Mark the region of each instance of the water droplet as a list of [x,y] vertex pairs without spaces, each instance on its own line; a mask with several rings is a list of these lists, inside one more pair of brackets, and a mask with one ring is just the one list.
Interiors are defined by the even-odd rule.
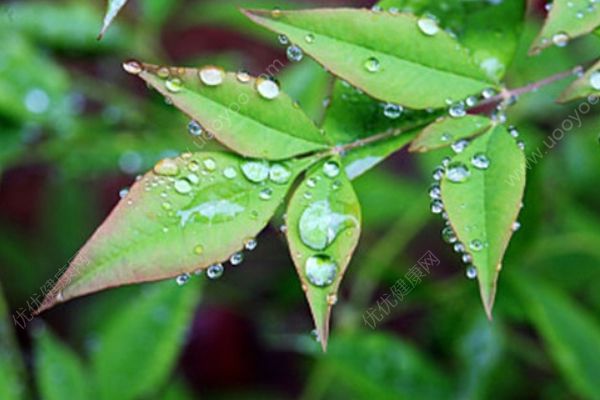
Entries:
[[448,111],[450,116],[454,118],[460,118],[465,116],[466,114],[465,104],[462,102],[457,102],[450,106],[449,111]]
[[334,293],[332,293],[327,295],[327,301],[328,305],[332,306],[336,304],[338,300],[338,298],[336,294]]
[[325,287],[331,285],[335,280],[337,273],[337,265],[329,256],[322,254],[320,255],[313,255],[308,258],[305,263],[305,274],[311,284],[318,287]]
[[518,138],[519,137],[519,133],[515,126],[514,128],[512,125],[508,127],[508,131],[510,135],[514,138]]
[[387,103],[384,105],[383,112],[385,117],[392,119],[396,119],[400,117],[403,111],[403,107],[399,105],[391,103]]
[[252,182],[259,183],[265,181],[269,176],[270,171],[269,164],[265,161],[247,161],[242,164],[241,167],[243,173],[246,178]]
[[225,72],[222,68],[214,66],[204,66],[198,73],[199,77],[202,82],[203,83],[208,86],[216,86],[220,85],[223,81],[225,76]]
[[183,87],[183,83],[182,83],[181,79],[174,77],[170,78],[166,81],[165,85],[168,91],[173,93],[177,93],[181,91]]
[[485,170],[489,168],[490,162],[486,155],[482,153],[478,153],[473,156],[471,160],[471,164],[476,168],[481,170]]
[[355,216],[349,213],[334,210],[328,200],[321,200],[312,203],[304,210],[300,218],[298,227],[301,240],[307,246],[315,250],[323,250],[329,246],[343,230],[357,226],[358,222]]
[[338,176],[340,172],[340,168],[339,164],[335,161],[328,161],[323,164],[323,172],[326,176],[330,178],[334,178]]
[[215,170],[217,166],[216,161],[212,158],[207,158],[203,160],[203,164],[207,171],[213,171]]
[[451,145],[452,150],[456,153],[462,153],[468,146],[470,142],[466,139],[460,139]]
[[311,33],[308,34],[304,37],[306,38],[304,38],[307,43],[313,43],[315,39],[314,35]]
[[417,22],[417,24],[419,28],[425,35],[432,36],[439,32],[439,27],[436,21],[432,18],[427,16],[422,16]]
[[487,88],[483,90],[481,94],[484,99],[488,99],[493,97],[496,93],[494,89],[492,88]]
[[249,73],[245,71],[238,71],[236,75],[237,80],[242,83],[248,83],[251,79],[251,77]]
[[253,238],[248,238],[244,240],[244,248],[249,251],[250,251],[254,250],[257,246],[257,240]]
[[456,242],[453,247],[453,250],[457,253],[463,253],[465,250],[465,248],[463,244],[459,242]]
[[243,261],[244,257],[242,252],[237,252],[230,256],[229,262],[234,266],[237,266],[241,264]]
[[484,248],[484,244],[481,240],[477,239],[473,239],[469,244],[469,248],[472,250],[477,252],[482,250]]
[[597,70],[592,73],[589,78],[589,82],[592,88],[596,90],[600,90],[600,70]]
[[176,279],[176,281],[177,285],[182,286],[188,282],[190,278],[190,275],[186,273],[179,275]]
[[226,167],[223,171],[223,175],[228,179],[234,179],[237,175],[236,169],[235,168],[230,166],[231,167]]
[[364,66],[366,70],[372,73],[379,71],[380,67],[380,63],[378,59],[374,57],[370,57],[365,61]]
[[466,268],[466,275],[468,279],[475,279],[477,276],[477,271],[476,267],[471,265]]
[[515,221],[512,225],[512,231],[515,232],[519,230],[521,226],[521,223],[517,221]]
[[179,168],[175,160],[169,158],[165,158],[157,163],[154,167],[153,170],[155,174],[163,176],[176,176],[179,172]]
[[283,34],[279,34],[281,35],[278,35],[278,42],[282,45],[287,45],[289,44],[289,40],[287,36]]
[[192,189],[192,187],[189,182],[185,179],[180,179],[174,182],[174,188],[178,193],[182,194],[185,194],[189,193]]
[[287,48],[286,53],[288,59],[293,62],[298,62],[302,60],[304,55],[301,48],[295,45],[292,45]]
[[201,245],[196,245],[193,250],[196,255],[201,255],[204,251],[204,247]]
[[431,203],[431,212],[434,214],[440,214],[444,211],[444,207],[442,201],[438,200],[433,200]]
[[256,79],[256,88],[259,94],[264,98],[270,100],[277,98],[279,96],[280,90],[279,86],[277,82],[273,80],[260,77]]
[[202,127],[197,121],[193,120],[188,123],[188,130],[189,134],[196,137],[201,136],[203,132],[203,128]]
[[470,96],[466,98],[465,103],[468,107],[473,107],[477,105],[478,101],[477,97],[475,96]]
[[441,198],[441,191],[440,186],[439,184],[436,184],[432,185],[429,191],[429,195],[432,200],[440,200]]
[[432,174],[432,178],[436,181],[440,181],[443,177],[445,173],[445,170],[441,167],[437,167]]
[[561,47],[565,47],[568,43],[570,38],[569,37],[565,32],[561,32],[554,34],[552,37],[552,41],[556,46]]
[[451,244],[455,243],[457,240],[456,234],[450,226],[447,226],[443,228],[442,233],[442,238],[446,243]]
[[446,174],[446,178],[450,181],[455,183],[459,183],[464,182],[469,178],[470,174],[468,167],[464,164],[460,162],[456,162],[449,165]]
[[284,184],[288,182],[291,177],[291,171],[287,167],[282,164],[275,163],[270,167],[269,174],[269,179],[273,182],[277,184]]
[[466,253],[464,253],[463,255],[462,253],[461,259],[464,264],[470,264],[472,261],[472,256],[470,254]]
[[128,188],[124,188],[119,191],[119,197],[122,198],[126,197],[129,192],[129,189]]
[[39,88],[35,88],[28,91],[25,96],[23,101],[25,106],[29,112],[36,114],[40,114],[45,113],[48,109],[50,105],[50,98],[47,93],[43,90]]
[[311,188],[314,188],[316,185],[316,179],[312,177],[306,180],[306,185]]
[[162,79],[165,79],[169,77],[170,73],[169,69],[166,67],[160,67],[157,72],[158,77]]
[[263,188],[259,193],[259,198],[263,200],[267,200],[271,199],[273,193],[272,189],[268,188]]
[[525,142],[521,140],[518,140],[517,142],[517,146],[518,146],[520,150],[525,150]]
[[128,73],[135,75],[137,75],[142,72],[143,68],[141,64],[138,61],[134,60],[130,60],[128,61],[123,63],[123,69]]
[[210,279],[216,279],[220,278],[223,274],[224,270],[224,268],[222,264],[216,264],[209,266],[207,269],[207,277]]

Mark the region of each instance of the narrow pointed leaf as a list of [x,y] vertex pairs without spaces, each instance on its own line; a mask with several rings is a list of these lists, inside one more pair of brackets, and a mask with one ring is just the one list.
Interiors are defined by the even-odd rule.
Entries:
[[245,160],[238,156],[226,153],[187,153],[178,158],[163,160],[135,184],[79,252],[44,303],[40,311],[67,299],[119,285],[164,279],[195,271],[226,260],[234,253],[242,249],[245,240],[255,237],[266,225],[287,192],[294,178],[314,160],[305,159],[273,164],[271,169],[266,161]]
[[468,115],[461,118],[444,117],[439,119],[425,128],[415,139],[411,144],[409,150],[412,152],[425,152],[449,146],[458,140],[473,137],[489,129],[493,121],[487,118],[475,115]]
[[355,9],[320,9],[288,12],[256,10],[244,11],[248,16],[257,23],[286,36],[334,74],[344,79],[378,99],[417,109],[433,107],[444,107],[446,98],[459,99],[476,94],[496,83],[472,59],[468,51],[447,33],[440,29],[430,36],[422,32],[417,25],[417,18],[408,14],[395,14]]
[[597,97],[600,96],[600,61],[598,61],[582,76],[574,82],[559,96],[558,101],[561,102],[566,102],[577,99],[593,95]]
[[98,347],[92,356],[92,370],[99,385],[97,395],[100,400],[131,400],[145,398],[158,398],[157,394],[168,381],[186,338],[186,332],[191,323],[201,295],[201,282],[195,277],[183,287],[177,286],[175,282],[162,282],[148,286],[139,287],[139,298],[116,311],[104,326],[97,338]]
[[264,81],[261,77],[256,79],[246,75],[240,80],[236,73],[226,73],[216,67],[207,67],[212,73],[211,78],[217,82],[222,79],[221,84],[207,85],[199,78],[199,69],[171,67],[166,68],[145,64],[138,76],[172,101],[174,105],[195,120],[222,143],[236,152],[245,156],[279,160],[327,148],[327,140],[311,120],[284,92],[272,99],[263,98],[257,89],[257,84]]
[[[463,152],[458,154],[451,160],[441,185],[443,203],[451,224],[460,242],[464,244],[466,250],[472,257],[477,272],[482,300],[487,314],[491,318],[498,276],[501,268],[503,256],[513,232],[512,227],[518,215],[525,185],[525,158],[523,152],[504,126],[495,126],[483,135],[475,139]],[[481,155],[489,162],[488,168],[482,169]],[[474,158],[479,158],[478,167],[473,164]]]
[[337,294],[344,274],[359,239],[361,223],[360,205],[355,193],[338,160],[331,159],[315,165],[294,193],[287,210],[287,236],[291,254],[307,298],[322,347],[326,350],[329,331],[329,322],[332,307],[337,300]]
[[525,307],[533,324],[543,340],[550,356],[574,391],[579,394],[581,398],[600,399],[598,391],[598,383],[600,381],[600,325],[597,312],[589,312],[562,293],[560,288],[540,281],[539,277],[532,277],[519,275],[515,279],[511,279],[511,283],[517,288],[523,300],[522,303]]
[[98,36],[98,39],[101,39],[105,34],[107,30],[117,15],[127,2],[127,0],[107,0],[107,8],[103,22],[101,30]]
[[35,365],[37,385],[42,399],[47,400],[59,400],[63,399],[84,400],[90,398],[90,387],[88,386],[89,378],[82,362],[74,351],[66,346],[47,329],[44,328],[36,334],[36,350]]
[[534,54],[549,46],[556,45],[563,46],[567,44],[569,40],[586,34],[591,32],[600,25],[600,8],[593,4],[588,0],[553,0],[552,7],[541,31],[534,41],[530,49],[530,53]]

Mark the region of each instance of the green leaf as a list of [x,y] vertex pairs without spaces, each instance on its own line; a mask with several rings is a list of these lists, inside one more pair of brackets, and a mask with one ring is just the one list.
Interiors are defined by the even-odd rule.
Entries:
[[484,89],[495,86],[496,81],[486,75],[485,71],[475,64],[467,50],[441,28],[432,37],[419,30],[416,17],[406,14],[395,14],[353,9],[321,9],[290,12],[256,10],[244,11],[255,22],[281,34],[285,34],[294,43],[336,75],[356,86],[375,98],[417,109],[433,107],[444,107],[448,97],[456,100],[480,93]]
[[458,140],[473,137],[486,131],[491,127],[492,121],[485,117],[474,115],[467,115],[461,118],[444,117],[440,118],[428,126],[422,131],[419,134],[411,144],[409,150],[412,152],[425,152],[449,146]]
[[541,31],[532,44],[530,50],[530,54],[534,54],[538,53],[543,49],[552,45],[565,46],[571,40],[576,37],[584,35],[591,32],[600,25],[600,8],[590,3],[590,0],[553,0],[552,7],[543,26]]
[[286,221],[288,242],[293,260],[308,301],[317,331],[323,350],[326,350],[329,331],[329,323],[332,306],[337,302],[337,294],[341,281],[359,238],[361,227],[360,205],[352,187],[342,168],[338,159],[332,158],[313,167],[293,195],[288,206]]
[[17,343],[12,329],[12,325],[9,321],[8,309],[0,286],[0,398],[4,400],[17,400],[25,398],[25,371]]
[[83,400],[90,398],[90,389],[87,385],[88,380],[87,376],[87,372],[78,356],[69,348],[62,343],[47,328],[42,328],[36,334],[35,366],[37,385],[43,400],[62,400],[66,399]]
[[572,388],[576,392],[583,398],[600,399],[600,395],[597,390],[600,379],[600,325],[595,315],[590,313],[570,299],[557,287],[551,286],[541,281],[538,276],[534,278],[523,274],[511,278],[511,283],[517,288],[523,300],[522,302],[530,316],[531,320],[542,337],[550,355]]
[[109,400],[113,399],[128,400],[144,398],[153,398],[167,382],[184,343],[186,332],[192,321],[201,293],[199,280],[195,279],[182,288],[172,282],[163,282],[140,288],[140,295],[138,300],[117,311],[98,337],[98,346],[92,357],[92,368],[98,387],[99,398]]
[[[525,184],[525,155],[504,126],[495,126],[487,133],[477,138],[462,152],[454,156],[446,169],[446,173],[441,185],[443,203],[451,225],[460,241],[464,244],[466,251],[472,256],[473,264],[477,270],[481,296],[486,313],[491,318],[498,276],[502,265],[502,260],[513,231],[512,227],[519,212]],[[488,168],[482,168],[482,162],[477,163],[479,168],[474,165],[474,159],[483,157],[489,162]]]
[[[145,63],[139,76],[172,101],[174,105],[197,121],[209,132],[215,135],[218,140],[236,152],[246,156],[271,159],[284,159],[313,151],[327,148],[327,140],[315,125],[287,95],[280,93],[275,99],[267,99],[260,95],[257,86],[265,83],[265,77],[253,78],[245,74],[241,81],[238,74],[226,73],[217,67],[207,66],[202,69],[180,68],[163,68]],[[212,74],[213,79],[222,83],[211,86],[203,83],[199,77],[201,71]],[[134,62],[125,65],[134,65],[136,69],[141,65]],[[166,76],[164,80],[159,75]]]
[[247,160],[229,153],[186,153],[177,158],[162,160],[148,173],[133,185],[129,192],[79,252],[44,303],[40,311],[77,296],[120,285],[165,279],[206,268],[210,265],[228,260],[231,255],[243,249],[245,240],[255,237],[265,226],[283,199],[296,176],[313,162],[313,158],[270,164],[265,161]]
[[582,76],[574,82],[562,92],[557,101],[562,102],[562,103],[585,97],[593,95],[597,97],[600,96],[600,61],[598,61]]
[[452,398],[449,382],[432,361],[428,359],[416,349],[398,337],[386,334],[375,333],[363,334],[344,334],[332,338],[330,348],[324,361],[336,371],[339,378],[337,385],[350,388],[351,398],[400,399],[433,399]]
[[368,138],[364,140],[356,142],[352,149],[345,153],[342,162],[345,172],[349,179],[355,179],[375,166],[384,160],[389,156],[409,144],[415,137],[418,131],[416,130],[410,132],[398,133],[394,131],[384,134],[390,137],[373,143],[370,143]]
[[127,0],[107,0],[107,8],[100,33],[99,33],[98,38],[100,41],[105,34],[108,28],[122,8],[126,5]]

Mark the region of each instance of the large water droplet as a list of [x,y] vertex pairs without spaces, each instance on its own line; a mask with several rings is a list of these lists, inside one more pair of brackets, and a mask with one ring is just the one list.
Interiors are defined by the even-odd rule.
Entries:
[[243,173],[246,178],[252,182],[259,183],[265,181],[269,177],[270,169],[268,162],[264,161],[247,161],[242,164],[241,167]]
[[189,193],[192,189],[192,187],[189,181],[185,179],[180,179],[174,182],[174,188],[178,193],[182,194],[186,194]]
[[142,72],[143,68],[141,64],[138,61],[134,60],[130,60],[123,63],[123,69],[127,72],[134,75],[137,75]]
[[490,162],[486,155],[482,153],[478,153],[473,156],[471,160],[471,164],[476,168],[481,170],[485,170],[489,168]]
[[311,284],[320,287],[325,287],[331,285],[335,280],[337,273],[337,265],[328,255],[313,255],[308,258],[305,263],[305,274]]
[[220,278],[223,274],[224,270],[224,268],[222,264],[216,264],[209,266],[207,269],[207,277],[211,279],[216,279]]
[[157,163],[154,167],[153,170],[155,174],[163,176],[176,176],[179,172],[179,168],[175,160],[169,158],[165,158]]
[[459,183],[464,182],[469,178],[470,174],[468,167],[464,164],[460,162],[456,162],[449,165],[446,171],[446,178],[450,181],[455,183]]
[[374,57],[370,57],[365,61],[364,66],[367,71],[374,73],[380,70],[380,63],[378,59]]
[[216,86],[220,85],[223,81],[225,76],[225,72],[222,68],[214,66],[205,66],[197,73],[202,83],[208,86]]
[[339,164],[335,161],[328,161],[323,164],[323,172],[326,176],[330,178],[334,178],[338,176],[340,172],[340,168]]
[[417,22],[417,24],[419,28],[425,35],[432,36],[439,32],[439,27],[436,21],[432,18],[427,16],[422,16]]
[[280,92],[279,84],[275,81],[270,79],[262,78],[264,77],[259,77],[256,81],[256,88],[259,94],[264,98],[270,100],[274,99],[278,97]]
[[269,172],[269,179],[273,182],[279,184],[284,184],[288,182],[291,177],[291,171],[287,167],[282,164],[275,163],[271,166]]
[[311,203],[303,212],[300,218],[298,228],[302,242],[309,247],[316,250],[322,250],[328,247],[336,238],[341,231],[355,226],[359,223],[354,216],[348,213],[341,213],[333,210],[328,200],[322,200]]

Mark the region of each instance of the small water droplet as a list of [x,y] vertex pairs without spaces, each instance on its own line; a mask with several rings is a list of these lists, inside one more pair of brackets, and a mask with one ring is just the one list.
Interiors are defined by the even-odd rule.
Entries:
[[202,162],[207,171],[211,171],[210,172],[214,171],[217,167],[216,161],[212,158],[206,158]]
[[462,253],[461,259],[464,264],[470,264],[472,261],[472,256],[470,254],[466,253],[464,253],[463,255]]
[[302,60],[304,56],[303,52],[301,48],[295,45],[292,45],[287,48],[286,53],[288,59],[293,62],[298,62]]
[[223,274],[224,272],[224,268],[222,264],[216,264],[209,266],[207,269],[207,277],[210,279],[216,279],[220,278]]
[[249,73],[245,71],[238,71],[236,75],[237,80],[242,83],[248,83],[251,79],[251,77]]
[[272,189],[268,188],[263,188],[259,193],[259,198],[262,200],[267,200],[271,199],[273,193]]
[[219,67],[213,66],[205,66],[198,72],[198,76],[203,83],[208,86],[218,86],[223,82],[225,77],[225,73],[223,69]]
[[197,121],[193,120],[188,123],[188,130],[189,134],[196,137],[201,136],[203,132],[203,128],[202,127]]
[[390,119],[396,119],[400,117],[403,111],[403,107],[399,105],[391,103],[386,103],[384,106],[383,110],[384,116]]
[[417,22],[417,24],[419,28],[425,35],[432,36],[438,33],[440,29],[435,19],[432,18],[427,16],[422,16]]
[[517,221],[515,221],[512,225],[512,231],[515,232],[519,230],[521,226],[521,223]]
[[176,176],[179,172],[179,168],[175,160],[168,158],[164,158],[166,159],[161,160],[154,166],[153,170],[155,174],[163,176]]
[[471,160],[471,164],[476,168],[481,170],[485,170],[489,168],[490,162],[486,155],[482,153],[478,153],[473,156]]
[[186,273],[179,275],[176,279],[176,281],[177,285],[182,286],[186,284],[189,280],[190,279],[190,275]]
[[243,261],[244,257],[242,252],[237,252],[230,256],[229,262],[234,266],[237,266],[241,264]]
[[365,61],[364,66],[367,71],[373,73],[379,71],[380,67],[380,63],[378,59],[374,57],[370,57]]
[[431,212],[434,214],[440,214],[444,211],[444,207],[442,201],[438,200],[433,200],[431,203]]
[[518,146],[520,150],[525,150],[525,142],[521,140],[518,140],[517,142],[517,146]]
[[257,246],[257,240],[253,238],[248,238],[244,240],[244,248],[249,251],[250,251],[254,250]]
[[165,79],[169,77],[170,73],[169,69],[166,67],[160,67],[157,72],[158,77],[162,79]]
[[568,35],[564,32],[560,32],[555,34],[552,36],[552,41],[556,46],[561,47],[565,47],[568,43],[570,39]]
[[125,198],[129,192],[129,189],[128,188],[124,188],[119,191],[119,197],[121,198]]
[[462,153],[468,146],[470,142],[466,139],[460,139],[451,145],[452,150],[456,153]]
[[310,44],[311,43],[313,43],[315,39],[315,37],[312,33],[308,33],[310,34],[305,35],[305,41]]
[[268,162],[264,161],[247,161],[242,164],[241,168],[244,175],[248,180],[252,182],[259,183],[265,181],[269,177],[270,169]]
[[439,184],[435,184],[431,186],[429,191],[429,195],[432,200],[440,200],[441,198],[441,189]]
[[468,279],[475,279],[477,276],[477,270],[475,266],[474,266],[471,265],[466,268],[466,275]]
[[337,273],[337,266],[331,257],[323,254],[309,256],[305,263],[305,273],[307,278],[312,285],[319,287],[325,287],[331,285],[335,280]]
[[281,35],[278,35],[278,41],[281,45],[285,45],[284,46],[289,44],[289,40],[287,36],[283,34],[279,34]]
[[275,81],[270,79],[262,78],[264,77],[260,77],[256,79],[256,88],[259,94],[264,98],[270,100],[274,99],[278,97],[280,92],[279,84]]
[[442,238],[446,243],[451,244],[455,243],[457,240],[456,234],[450,226],[447,226],[443,228],[442,233]]
[[173,93],[177,93],[181,91],[183,87],[183,83],[182,83],[181,79],[174,77],[170,78],[166,81],[165,85],[168,91]]
[[126,72],[135,75],[137,75],[143,71],[143,67],[142,66],[138,61],[134,60],[130,60],[123,63],[123,67]]
[[492,88],[487,88],[483,90],[481,94],[484,99],[488,99],[493,97],[496,93],[494,89]]
[[450,181],[456,183],[460,183],[464,182],[469,178],[470,174],[468,167],[464,164],[460,162],[456,162],[449,165],[446,174],[446,178]]
[[192,189],[192,187],[189,182],[185,179],[180,179],[174,182],[174,188],[178,193],[182,194],[185,194],[189,193]]
[[481,240],[477,239],[473,239],[469,244],[469,248],[472,250],[477,252],[482,250],[484,248],[484,244]]
[[465,116],[466,114],[465,104],[462,102],[457,102],[450,106],[449,110],[448,111],[450,116],[454,118],[460,118]]
[[595,90],[600,90],[600,70],[597,70],[590,74],[589,81],[591,87]]
[[269,172],[269,179],[273,182],[277,184],[286,184],[292,176],[291,171],[285,166],[283,164],[275,163],[270,167]]
[[230,167],[226,167],[223,171],[223,175],[228,179],[234,179],[237,175],[236,169],[234,167],[228,166]]
[[443,177],[445,173],[445,172],[444,168],[440,167],[438,167],[433,171],[432,176],[432,178],[436,181],[440,181]]
[[340,168],[339,164],[335,161],[328,161],[323,164],[323,172],[326,176],[330,178],[334,178],[338,176],[340,172]]
[[456,242],[453,247],[453,250],[457,253],[462,253],[466,250],[465,249],[464,245],[460,242]]
[[336,304],[338,300],[338,298],[336,294],[334,293],[332,293],[327,295],[327,301],[328,305],[332,306]]
[[475,96],[470,96],[466,98],[465,103],[468,107],[473,107],[477,105],[478,101],[477,97]]

